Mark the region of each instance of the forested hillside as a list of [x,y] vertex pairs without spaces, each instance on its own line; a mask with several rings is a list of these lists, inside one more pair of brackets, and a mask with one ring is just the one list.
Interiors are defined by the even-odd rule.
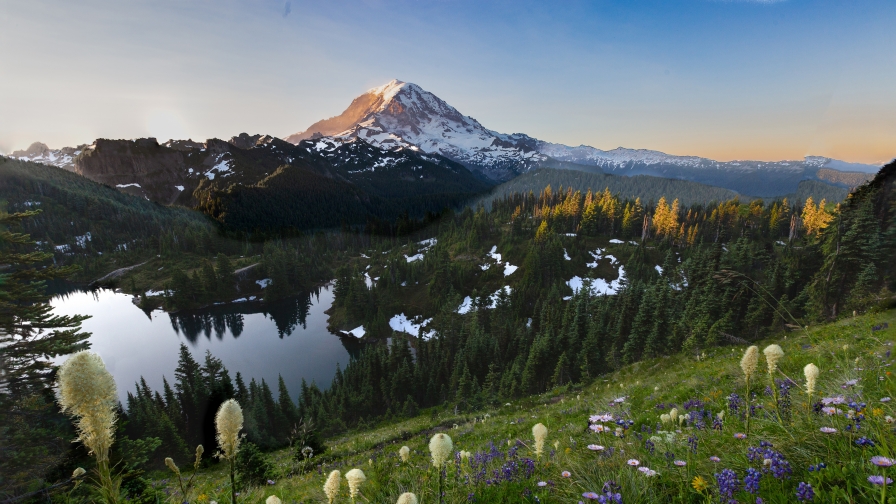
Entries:
[[[245,385],[247,378],[239,377],[235,386],[228,375],[203,371],[203,402],[222,386],[250,405],[249,438],[266,447],[284,446],[289,440],[284,427],[293,419],[303,419],[327,436],[380,419],[414,415],[419,409],[445,405],[464,412],[568,384],[585,383],[636,362],[678,352],[696,356],[719,346],[756,341],[776,331],[892,303],[896,272],[889,258],[896,255],[893,195],[896,165],[891,165],[842,204],[808,201],[801,203],[728,200],[717,204],[685,206],[662,198],[653,207],[608,192],[588,193],[547,188],[539,194],[514,194],[495,201],[491,212],[481,208],[443,217],[424,241],[382,242],[355,257],[337,271],[333,324],[345,331],[357,327],[370,346],[337,375],[326,391],[313,384],[303,386],[295,405],[282,383],[277,402],[268,384]],[[164,422],[182,422],[191,417],[180,395],[168,393],[168,401],[145,389],[134,396],[129,411],[142,411],[132,425],[137,431],[160,432]],[[177,438],[170,450],[191,441]]]

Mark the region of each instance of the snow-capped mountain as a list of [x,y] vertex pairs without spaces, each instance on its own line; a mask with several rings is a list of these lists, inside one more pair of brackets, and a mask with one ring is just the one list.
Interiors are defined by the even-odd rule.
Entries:
[[771,162],[759,161],[738,161],[722,162],[695,156],[676,156],[653,150],[620,148],[605,150],[583,145],[574,147],[539,140],[524,134],[502,134],[486,128],[473,118],[464,115],[443,100],[415,84],[394,80],[384,85],[371,89],[355,99],[341,115],[315,123],[303,132],[287,136],[286,140],[292,143],[311,138],[329,137],[336,141],[361,138],[381,148],[416,148],[428,153],[438,153],[463,164],[495,181],[504,181],[536,167],[554,167],[580,169],[596,168],[603,172],[624,175],[647,175],[696,181],[728,188],[751,196],[772,196],[794,191],[800,180],[819,179],[817,172],[824,169],[868,173],[877,173],[878,166],[854,164],[818,157],[807,157],[803,160]]
[[371,89],[357,98],[341,115],[315,123],[305,131],[288,136],[286,140],[293,143],[318,136],[333,137],[339,139],[360,138],[375,146],[387,149],[398,147],[416,148],[430,154],[440,154],[468,166],[494,180],[507,180],[547,159],[529,146],[516,142],[512,135],[504,135],[485,128],[476,119],[464,115],[441,99],[415,84],[394,80],[384,85]]
[[66,147],[59,149],[50,149],[47,145],[40,142],[33,142],[27,149],[14,151],[7,156],[11,158],[54,166],[68,170],[73,172],[74,166],[73,159],[82,152],[86,145],[81,145],[77,147]]

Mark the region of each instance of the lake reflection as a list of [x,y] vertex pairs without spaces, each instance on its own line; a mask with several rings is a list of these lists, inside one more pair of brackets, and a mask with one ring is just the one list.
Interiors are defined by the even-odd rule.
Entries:
[[239,371],[247,383],[253,377],[257,380],[265,379],[273,389],[277,386],[278,374],[282,375],[294,399],[298,394],[303,377],[309,384],[313,381],[323,388],[328,387],[338,365],[344,368],[352,354],[356,354],[360,348],[356,342],[338,337],[328,332],[326,311],[334,301],[330,286],[309,294],[288,298],[273,304],[244,303],[221,305],[195,312],[170,314],[158,309],[148,314],[133,304],[131,296],[110,290],[78,291],[58,296],[51,301],[55,313],[62,315],[84,314],[93,316],[84,322],[83,329],[91,333],[91,350],[100,354],[116,380],[122,401],[142,375],[153,389],[161,390],[163,374],[172,384],[180,343],[186,344],[194,358],[202,363],[206,350],[221,359],[233,378]]

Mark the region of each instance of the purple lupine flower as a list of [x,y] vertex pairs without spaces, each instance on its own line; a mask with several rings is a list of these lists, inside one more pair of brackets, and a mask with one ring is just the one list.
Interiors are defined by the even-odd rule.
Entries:
[[756,494],[759,492],[760,482],[762,474],[761,472],[753,468],[748,468],[747,473],[744,479],[744,486],[747,492],[752,494]]
[[719,487],[720,496],[726,497],[729,499],[733,499],[733,494],[739,490],[739,480],[735,471],[728,469],[724,469],[719,473],[715,474]]
[[798,500],[802,502],[807,502],[813,500],[815,495],[811,484],[800,482],[797,489],[796,494]]

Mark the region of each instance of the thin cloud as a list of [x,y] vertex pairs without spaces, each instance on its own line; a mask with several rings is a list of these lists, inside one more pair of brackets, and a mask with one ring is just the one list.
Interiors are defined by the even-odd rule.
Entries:
[[283,16],[284,18],[288,16],[291,12],[291,1],[287,1],[285,4]]

